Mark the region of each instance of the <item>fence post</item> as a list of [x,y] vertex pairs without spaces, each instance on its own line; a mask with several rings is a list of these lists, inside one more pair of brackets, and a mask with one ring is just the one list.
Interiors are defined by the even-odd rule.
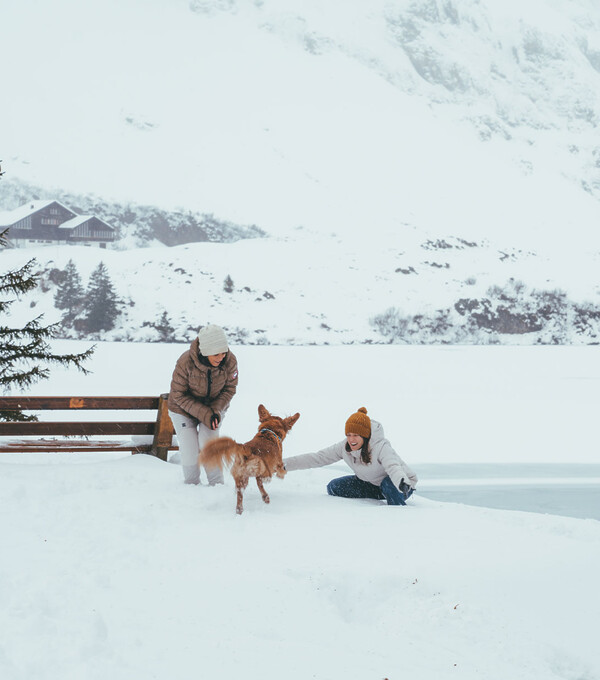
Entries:
[[171,446],[174,432],[172,423],[168,413],[167,402],[169,394],[165,393],[160,395],[159,400],[155,432],[152,446],[151,453],[162,460],[167,461],[169,446]]

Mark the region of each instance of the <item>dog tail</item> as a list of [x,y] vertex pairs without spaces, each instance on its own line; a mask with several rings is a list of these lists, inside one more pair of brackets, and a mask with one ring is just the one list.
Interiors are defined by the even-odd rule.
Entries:
[[208,441],[204,446],[202,450],[199,454],[199,463],[208,468],[213,468],[217,467],[222,469],[224,461],[228,468],[232,463],[238,450],[241,454],[244,447],[228,437],[220,437]]

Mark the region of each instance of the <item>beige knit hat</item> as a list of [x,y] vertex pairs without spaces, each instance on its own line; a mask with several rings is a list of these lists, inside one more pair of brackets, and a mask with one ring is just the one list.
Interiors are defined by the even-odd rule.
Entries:
[[221,327],[214,325],[208,325],[208,326],[201,328],[198,333],[199,349],[203,356],[209,356],[228,352],[228,346],[227,339],[223,330]]
[[364,407],[360,407],[358,411],[350,416],[346,422],[345,429],[345,434],[351,433],[356,434],[366,439],[370,437],[371,433],[371,421],[367,414],[367,409]]

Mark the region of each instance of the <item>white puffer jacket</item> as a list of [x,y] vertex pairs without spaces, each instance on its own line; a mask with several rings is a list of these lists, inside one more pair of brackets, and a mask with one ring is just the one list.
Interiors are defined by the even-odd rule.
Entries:
[[384,478],[389,475],[395,486],[399,487],[402,481],[415,488],[418,480],[417,476],[393,449],[389,441],[385,439],[382,425],[378,421],[371,420],[371,437],[369,443],[369,451],[371,455],[371,462],[367,464],[363,463],[360,457],[360,450],[347,452],[346,447],[347,439],[314,453],[303,454],[283,459],[287,471],[306,469],[325,466],[344,459],[359,479],[379,486]]

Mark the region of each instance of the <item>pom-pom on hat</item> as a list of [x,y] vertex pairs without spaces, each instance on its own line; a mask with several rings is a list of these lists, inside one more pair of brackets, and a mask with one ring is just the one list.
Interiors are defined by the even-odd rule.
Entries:
[[367,414],[367,409],[364,407],[360,407],[358,411],[350,416],[346,422],[345,429],[345,434],[352,433],[357,434],[364,438],[369,438],[371,434],[371,421]]
[[221,327],[214,325],[208,325],[208,326],[201,328],[198,333],[199,349],[203,356],[209,356],[228,352],[228,346],[227,339],[223,330]]

